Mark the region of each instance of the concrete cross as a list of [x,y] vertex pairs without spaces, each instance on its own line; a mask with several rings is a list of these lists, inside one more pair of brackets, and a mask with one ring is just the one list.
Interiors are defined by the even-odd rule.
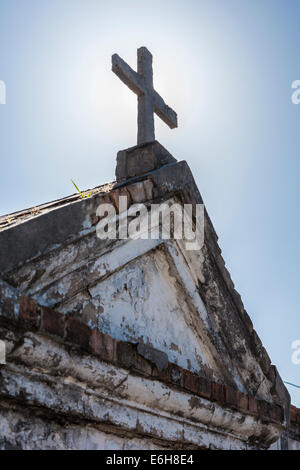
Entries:
[[166,105],[164,101],[158,93],[154,90],[153,85],[152,55],[146,47],[142,47],[137,50],[137,73],[122,59],[116,53],[112,57],[112,70],[138,97],[138,144],[155,141],[154,122],[154,112],[172,129],[177,127],[177,116],[176,112]]

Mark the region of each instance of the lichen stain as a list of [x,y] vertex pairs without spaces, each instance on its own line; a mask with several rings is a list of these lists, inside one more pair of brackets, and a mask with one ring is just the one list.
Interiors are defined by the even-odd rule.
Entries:
[[180,355],[181,353],[182,355],[182,352],[180,348],[176,344],[172,342],[170,345],[170,349],[174,351],[178,351]]
[[200,408],[201,407],[201,403],[199,399],[199,398],[193,396],[193,397],[190,398],[189,401],[188,401],[192,409],[196,408]]

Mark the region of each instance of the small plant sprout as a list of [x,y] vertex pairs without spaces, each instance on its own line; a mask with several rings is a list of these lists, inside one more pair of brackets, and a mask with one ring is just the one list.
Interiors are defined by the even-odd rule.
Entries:
[[80,194],[83,199],[88,198],[91,196],[92,192],[91,190],[87,195],[83,192],[79,190],[78,186],[76,184],[72,179],[71,181],[79,194]]

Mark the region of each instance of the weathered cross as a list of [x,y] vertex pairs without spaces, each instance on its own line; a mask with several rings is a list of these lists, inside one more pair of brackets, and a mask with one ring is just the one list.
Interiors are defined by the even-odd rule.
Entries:
[[172,129],[177,127],[177,116],[176,112],[166,105],[164,101],[158,93],[154,90],[153,85],[152,55],[146,47],[142,47],[137,50],[137,73],[115,53],[112,57],[112,70],[131,90],[137,94],[138,98],[138,135],[137,140],[139,144],[150,142],[155,140],[154,123],[154,112]]

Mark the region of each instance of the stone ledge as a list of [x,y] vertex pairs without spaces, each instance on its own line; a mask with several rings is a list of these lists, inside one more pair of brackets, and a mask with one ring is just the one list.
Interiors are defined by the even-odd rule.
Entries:
[[242,413],[260,418],[261,420],[279,424],[283,423],[284,415],[282,406],[269,403],[244,394],[237,389],[207,379],[169,362],[163,367],[159,367],[157,363],[160,353],[162,357],[161,363],[165,364],[165,353],[153,349],[153,355],[155,359],[149,360],[149,352],[151,348],[147,345],[147,354],[143,354],[143,349],[136,344],[119,340],[90,327],[76,319],[51,309],[41,306],[31,299],[25,296],[21,296],[16,303],[16,298],[5,304],[5,312],[0,313],[0,319],[13,324],[26,331],[35,331],[58,338],[67,344],[75,345],[85,352],[94,355],[100,359],[131,371],[132,373],[156,380],[175,387]]
[[[22,405],[26,412],[40,417],[45,416],[53,422],[60,422],[66,418],[69,424],[81,422],[86,426],[105,426],[106,430],[114,430],[119,436],[130,433],[135,437],[148,437],[186,449],[191,445],[201,448],[242,449],[268,448],[270,444],[278,439],[282,431],[282,426],[268,422],[263,422],[257,418],[228,410],[199,397],[194,397],[182,390],[176,390],[160,382],[130,374],[112,364],[107,364],[94,358],[77,355],[74,348],[68,353],[66,347],[38,335],[28,333],[25,344],[16,348],[12,355],[13,362],[9,361],[5,367],[0,368],[1,402],[5,409]],[[56,354],[56,361],[53,365],[52,354]],[[52,362],[53,373],[47,369]],[[70,382],[74,374],[76,380]],[[31,338],[33,345],[29,348]]]

